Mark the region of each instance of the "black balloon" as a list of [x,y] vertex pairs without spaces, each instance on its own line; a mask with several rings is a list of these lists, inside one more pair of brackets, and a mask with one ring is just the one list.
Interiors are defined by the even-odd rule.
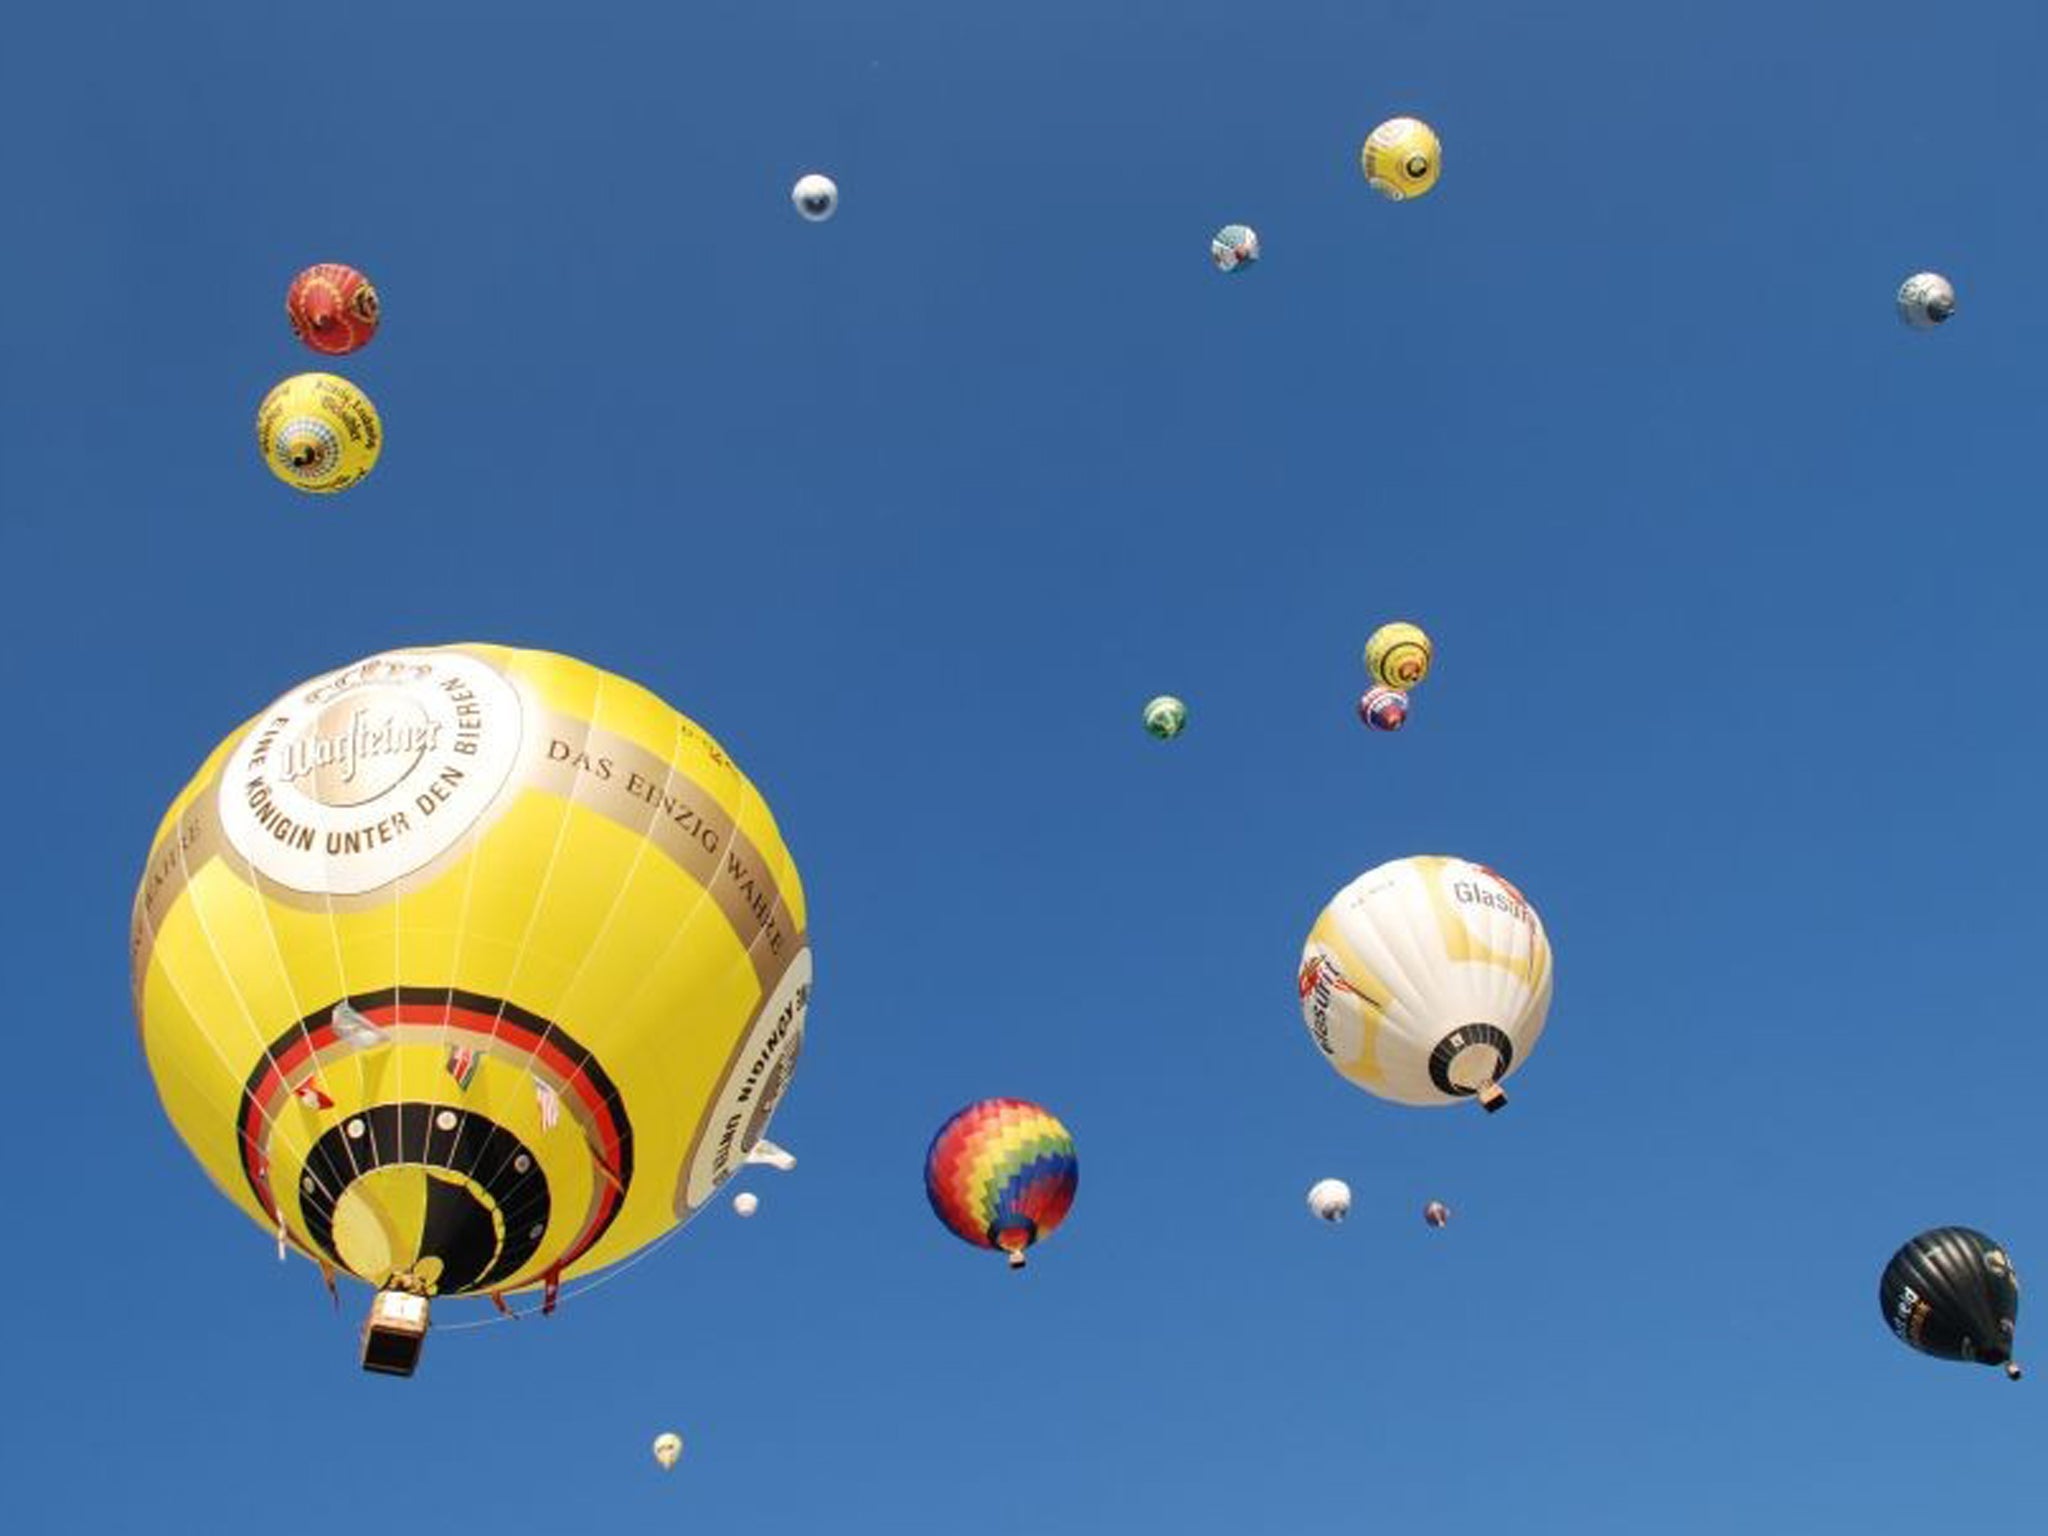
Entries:
[[1965,1227],[1941,1227],[1921,1233],[1902,1246],[1888,1262],[1880,1282],[1879,1302],[1886,1322],[1897,1337],[1914,1349],[1939,1358],[2004,1367],[2015,1380],[2021,1372],[2011,1358],[2019,1301],[2019,1280],[2003,1248],[1987,1235]]

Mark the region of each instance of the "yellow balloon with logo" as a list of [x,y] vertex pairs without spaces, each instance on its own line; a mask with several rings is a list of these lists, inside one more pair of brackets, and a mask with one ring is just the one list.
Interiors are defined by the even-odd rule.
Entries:
[[1419,686],[1427,678],[1433,657],[1433,643],[1425,631],[1410,621],[1393,621],[1381,625],[1369,636],[1364,652],[1364,664],[1369,675],[1381,685],[1398,690],[1408,690]]
[[760,794],[710,735],[644,688],[572,658],[538,651],[466,644],[382,653],[294,687],[219,745],[171,805],[152,847],[132,911],[132,980],[142,1046],[170,1121],[220,1189],[287,1248],[379,1288],[364,1336],[365,1368],[409,1375],[425,1332],[429,1297],[540,1290],[550,1311],[560,1283],[629,1256],[703,1207],[762,1137],[798,1059],[812,978],[803,895],[793,861]]
[[1422,120],[1410,117],[1396,117],[1378,125],[1367,138],[1361,150],[1361,163],[1366,179],[1375,190],[1391,200],[1400,201],[1423,197],[1436,185],[1441,169],[1441,145],[1434,130]]
[[348,380],[333,374],[315,372],[291,376],[272,389],[258,408],[257,436],[266,463],[277,477],[301,491],[323,493],[343,491],[366,477],[379,459],[383,436],[381,421],[369,398]]

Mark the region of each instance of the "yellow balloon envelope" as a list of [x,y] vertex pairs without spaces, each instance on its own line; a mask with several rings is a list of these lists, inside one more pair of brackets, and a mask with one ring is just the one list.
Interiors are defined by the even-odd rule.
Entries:
[[1379,626],[1368,639],[1364,654],[1365,668],[1375,680],[1386,687],[1402,690],[1414,688],[1426,680],[1433,657],[1433,645],[1427,633],[1414,623],[1395,621]]
[[343,491],[367,476],[380,456],[383,433],[380,418],[368,398],[348,380],[332,374],[315,372],[291,376],[272,389],[259,408],[256,433],[266,463],[277,477],[300,490],[319,493]]
[[801,884],[766,804],[710,735],[639,686],[559,654],[466,644],[377,655],[295,687],[221,744],[175,800],[158,831],[133,907],[132,979],[143,1050],[171,1123],[219,1187],[256,1221],[329,1269],[440,1294],[514,1291],[592,1270],[628,1255],[702,1208],[764,1132],[798,1058],[812,977]]
[[1361,151],[1361,164],[1368,183],[1387,198],[1397,201],[1420,198],[1435,186],[1441,169],[1441,145],[1433,129],[1421,119],[1398,117],[1379,124],[1366,139]]

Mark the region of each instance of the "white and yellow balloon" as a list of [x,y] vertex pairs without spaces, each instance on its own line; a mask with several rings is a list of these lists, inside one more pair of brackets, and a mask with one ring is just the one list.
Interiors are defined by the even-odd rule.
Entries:
[[1297,980],[1304,1020],[1320,1052],[1343,1077],[1378,1097],[1413,1106],[1445,1105],[1476,1097],[1490,1112],[1506,1102],[1500,1083],[1527,1060],[1543,1030],[1553,988],[1553,957],[1540,917],[1518,889],[1488,867],[1454,857],[1416,856],[1381,864],[1347,885],[1324,907],[1307,939]]

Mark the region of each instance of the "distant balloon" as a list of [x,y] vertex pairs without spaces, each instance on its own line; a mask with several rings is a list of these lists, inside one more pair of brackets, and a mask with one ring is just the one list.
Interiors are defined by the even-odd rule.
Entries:
[[1911,328],[1925,330],[1944,324],[1953,317],[1957,306],[1955,290],[1949,281],[1939,273],[1921,272],[1907,278],[1898,291],[1896,302],[1900,318]]
[[381,452],[383,434],[380,419],[369,399],[349,381],[332,374],[316,372],[296,375],[278,384],[263,400],[256,419],[259,444],[267,465],[279,479],[299,490],[318,493],[337,492],[353,486],[369,474]]
[[362,272],[344,264],[326,263],[307,268],[294,279],[286,296],[286,312],[295,335],[311,350],[330,355],[348,354],[368,344],[376,333],[381,314],[378,292]]
[[1213,260],[1218,269],[1227,273],[1255,263],[1261,254],[1258,236],[1254,230],[1244,224],[1228,224],[1219,229],[1212,239],[1211,251]]
[[1307,1193],[1308,1208],[1316,1218],[1332,1224],[1341,1223],[1350,1212],[1352,1193],[1347,1183],[1340,1179],[1324,1178],[1313,1185]]
[[1443,1228],[1447,1223],[1450,1216],[1449,1208],[1440,1201],[1432,1200],[1425,1206],[1423,1214],[1426,1224],[1433,1228]]
[[820,222],[830,219],[837,210],[838,190],[836,184],[831,178],[819,173],[809,173],[799,178],[791,190],[792,203],[801,216],[810,222]]
[[742,1218],[751,1218],[759,1208],[759,1198],[752,1192],[741,1192],[734,1197],[732,1206],[737,1215]]
[[1990,1236],[1966,1227],[1942,1227],[1925,1231],[1904,1244],[1888,1262],[1880,1281],[1879,1302],[1887,1326],[1909,1347],[1937,1358],[2001,1367],[2015,1380],[2023,1373],[2011,1357],[2019,1302],[2019,1279],[2006,1253]]
[[1376,683],[1359,699],[1358,710],[1360,718],[1368,726],[1379,731],[1390,732],[1399,730],[1405,724],[1410,706],[1408,696],[1405,692]]
[[1365,669],[1379,685],[1390,689],[1405,690],[1419,686],[1427,677],[1433,657],[1433,645],[1427,633],[1415,624],[1403,620],[1382,624],[1368,639],[1364,653]]
[[1462,859],[1421,855],[1381,864],[1344,887],[1322,910],[1304,947],[1297,983],[1303,1018],[1320,1052],[1339,1074],[1377,1096],[1413,1106],[1444,1105],[1475,1097],[1490,1112],[1506,1103],[1500,1083],[1525,1062],[1542,1032],[1553,991],[1553,956],[1539,916],[1518,890],[1490,868]]
[[925,1165],[926,1192],[934,1212],[947,1227],[971,1245],[1004,1251],[1012,1267],[1023,1267],[1026,1248],[1046,1238],[1066,1217],[1078,1187],[1078,1161],[1072,1138],[1056,1117],[1039,1105],[1017,1099],[991,1098],[968,1105],[950,1118],[932,1139]]
[[673,1432],[664,1432],[655,1438],[652,1448],[654,1457],[664,1471],[671,1470],[679,1459],[682,1449],[682,1441],[680,1436]]
[[1435,185],[1441,170],[1441,147],[1435,131],[1425,122],[1411,117],[1397,117],[1379,124],[1366,139],[1361,151],[1361,164],[1368,183],[1384,196],[1396,202],[1425,196]]
[[1154,698],[1145,705],[1143,716],[1145,729],[1156,738],[1163,740],[1172,739],[1185,729],[1188,714],[1186,705],[1176,697],[1163,695]]

